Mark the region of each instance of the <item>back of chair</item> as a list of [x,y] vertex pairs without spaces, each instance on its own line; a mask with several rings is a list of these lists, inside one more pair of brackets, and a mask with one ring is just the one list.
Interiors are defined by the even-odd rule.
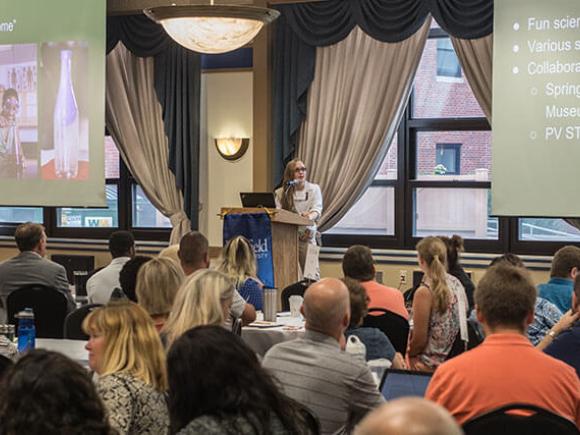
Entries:
[[297,282],[286,287],[282,290],[281,297],[281,305],[282,311],[290,311],[290,305],[289,300],[291,296],[296,295],[303,296],[305,292],[308,287],[313,281],[312,281],[306,279],[301,281]]
[[13,291],[7,298],[7,310],[8,322],[17,325],[16,315],[26,308],[32,308],[34,312],[35,318],[36,336],[40,338],[62,338],[64,321],[67,314],[67,300],[65,296],[54,288],[38,284],[34,284]]
[[[580,433],[574,422],[571,421],[544,409],[533,405],[525,404],[509,404],[474,418],[464,424],[463,427],[465,435],[486,435],[490,434],[499,435],[576,435]],[[512,414],[513,411],[527,411],[524,413]]]
[[467,323],[469,340],[466,346],[461,337],[460,331],[457,335],[451,350],[449,354],[446,359],[447,360],[459,355],[467,350],[473,349],[482,343],[483,339],[480,335],[475,325],[475,321],[471,319],[467,319]]
[[89,336],[82,331],[82,323],[87,315],[96,308],[103,306],[99,304],[88,304],[77,309],[70,313],[66,318],[64,322],[64,339],[83,340],[88,340]]
[[382,308],[369,308],[369,314],[363,319],[363,327],[372,327],[377,328],[383,332],[388,337],[396,351],[405,356],[406,352],[409,332],[409,324],[407,320],[398,314]]

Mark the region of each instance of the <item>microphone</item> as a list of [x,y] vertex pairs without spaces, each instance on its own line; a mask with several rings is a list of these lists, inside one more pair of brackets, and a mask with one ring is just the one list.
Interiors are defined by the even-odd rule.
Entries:
[[298,184],[300,182],[297,180],[290,180],[286,182],[286,186],[289,187],[293,186]]

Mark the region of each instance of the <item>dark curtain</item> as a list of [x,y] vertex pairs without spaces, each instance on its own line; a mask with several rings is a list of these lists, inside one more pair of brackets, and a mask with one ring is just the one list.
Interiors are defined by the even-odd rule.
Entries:
[[183,47],[172,40],[162,27],[143,15],[107,17],[107,54],[121,41],[134,55],[141,57],[154,57],[155,67],[155,90],[163,111],[163,121],[169,145],[169,166],[176,179],[176,185],[183,193],[184,211],[190,220],[192,228],[198,228],[199,162],[199,153],[201,70],[201,56]]
[[417,31],[431,12],[443,29],[454,36],[465,39],[473,39],[491,34],[493,24],[493,0],[332,0],[310,3],[287,4],[275,6],[282,14],[275,24],[276,28],[273,80],[273,112],[274,140],[272,181],[275,186],[281,178],[284,166],[294,155],[298,131],[306,113],[307,93],[314,76],[316,47],[332,45],[344,39],[356,25],[373,38],[383,42],[399,42],[406,39]]

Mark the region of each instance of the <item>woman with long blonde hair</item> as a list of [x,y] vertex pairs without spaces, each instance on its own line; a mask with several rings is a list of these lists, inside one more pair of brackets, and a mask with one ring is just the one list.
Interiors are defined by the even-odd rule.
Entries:
[[317,223],[321,217],[323,205],[321,190],[317,184],[311,183],[306,180],[307,168],[301,160],[297,159],[293,159],[287,163],[284,172],[282,186],[275,191],[276,206],[283,209],[294,212],[311,220],[314,225],[304,226],[299,228],[299,259],[303,272],[305,264],[308,245],[316,245]]
[[89,367],[98,374],[97,390],[106,407],[111,425],[122,434],[166,433],[169,423],[165,395],[167,383],[165,356],[159,336],[148,313],[141,307],[133,302],[117,301],[92,311],[83,322],[83,329],[90,337],[86,347],[89,353]]
[[164,327],[161,332],[167,348],[180,336],[186,331],[196,326],[209,325],[225,326],[230,316],[230,310],[235,290],[233,282],[230,277],[219,271],[205,269],[196,272],[187,279],[178,291],[172,310]]
[[246,301],[251,304],[258,310],[262,310],[263,298],[263,285],[257,276],[256,260],[253,248],[250,242],[244,236],[236,236],[228,241],[223,251],[221,263],[217,269],[232,278],[239,293]]
[[170,258],[157,257],[152,259],[146,263],[140,268],[137,276],[136,293],[138,302],[151,316],[158,331],[162,329],[168,317],[174,302],[177,292],[184,280],[185,276],[179,264]]
[[410,336],[408,354],[411,368],[416,370],[433,371],[446,359],[460,330],[460,306],[464,310],[467,305],[467,301],[463,287],[457,278],[447,274],[447,249],[442,240],[436,237],[425,237],[416,245],[419,265],[424,274],[423,279],[413,298],[412,315],[412,331]]

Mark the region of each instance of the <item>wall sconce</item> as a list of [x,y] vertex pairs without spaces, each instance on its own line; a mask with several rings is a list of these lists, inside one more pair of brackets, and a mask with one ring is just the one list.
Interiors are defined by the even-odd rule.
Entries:
[[215,138],[214,140],[218,153],[225,159],[231,161],[237,160],[243,156],[247,150],[249,145],[249,138]]

